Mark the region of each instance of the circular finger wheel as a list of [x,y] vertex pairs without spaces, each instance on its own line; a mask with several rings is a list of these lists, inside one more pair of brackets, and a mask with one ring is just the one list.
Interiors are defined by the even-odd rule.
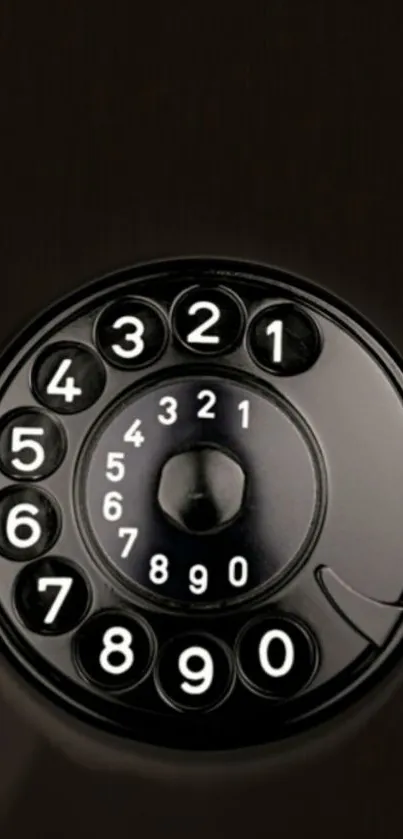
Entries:
[[94,724],[144,742],[184,749],[230,749],[276,741],[334,714],[361,694],[398,659],[403,639],[402,619],[403,375],[399,361],[374,331],[338,303],[279,271],[225,261],[195,259],[143,266],[101,280],[42,315],[3,355],[0,386],[0,622],[9,655],[45,692]]

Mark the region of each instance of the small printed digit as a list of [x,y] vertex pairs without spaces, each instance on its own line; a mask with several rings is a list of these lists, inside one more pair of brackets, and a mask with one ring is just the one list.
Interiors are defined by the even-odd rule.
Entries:
[[103,505],[103,516],[106,521],[113,522],[118,521],[122,517],[123,511],[122,503],[123,501],[123,497],[121,493],[112,491],[107,493],[104,498]]
[[121,558],[125,559],[129,557],[130,554],[138,535],[138,528],[128,527],[121,527],[118,532],[119,538],[126,539],[126,542],[123,549],[121,553]]
[[229,564],[229,581],[232,586],[237,587],[242,587],[247,584],[248,578],[248,562],[243,556],[237,556],[232,558]]
[[168,559],[165,555],[159,554],[155,554],[151,559],[150,564],[150,568],[149,577],[152,583],[156,585],[160,585],[166,583],[169,577],[169,573],[168,569],[169,565]]
[[198,564],[191,567],[189,574],[189,578],[190,582],[189,589],[193,594],[203,594],[207,590],[208,582],[208,571],[206,567],[200,564]]
[[238,405],[238,409],[241,413],[241,427],[244,429],[249,429],[250,405],[250,400],[244,400]]
[[158,421],[162,424],[168,426],[173,424],[177,421],[178,417],[177,409],[178,407],[178,403],[176,399],[169,396],[165,396],[160,399],[159,404],[160,407],[165,409],[165,413],[158,414]]
[[210,390],[203,390],[198,393],[197,398],[200,401],[205,400],[205,404],[201,407],[197,413],[197,417],[203,419],[214,419],[216,416],[215,412],[211,410],[216,403],[217,399],[216,395]]
[[107,456],[106,471],[106,478],[112,482],[121,482],[125,476],[125,454],[121,452],[108,452]]
[[124,436],[124,442],[128,443],[132,443],[134,448],[141,448],[145,441],[145,438],[141,430],[142,421],[137,418],[126,432]]

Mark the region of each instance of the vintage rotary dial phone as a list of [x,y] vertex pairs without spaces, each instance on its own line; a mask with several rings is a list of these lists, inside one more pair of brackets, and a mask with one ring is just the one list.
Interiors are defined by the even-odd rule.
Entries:
[[53,306],[4,352],[1,367],[0,478],[0,623],[3,649],[10,662],[52,702],[93,727],[138,743],[191,751],[231,750],[272,744],[337,716],[390,670],[401,655],[402,617],[403,372],[398,359],[371,327],[317,287],[267,267],[213,259],[186,259],[145,265],[105,278]]

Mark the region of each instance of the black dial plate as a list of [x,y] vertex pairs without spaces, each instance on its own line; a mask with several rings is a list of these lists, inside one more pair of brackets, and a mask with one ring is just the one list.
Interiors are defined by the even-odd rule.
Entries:
[[0,597],[2,633],[10,656],[43,690],[77,714],[132,738],[180,748],[230,748],[268,742],[318,722],[358,696],[399,658],[402,639],[402,566],[403,418],[401,365],[388,346],[344,307],[279,271],[226,262],[196,259],[144,266],[103,280],[62,303],[14,342],[2,360],[0,436]]
[[[178,380],[169,380],[118,405],[110,420],[102,423],[102,431],[94,430],[95,445],[90,446],[83,460],[78,485],[78,511],[87,507],[89,524],[98,548],[131,583],[136,583],[151,596],[189,606],[234,601],[276,581],[307,555],[320,521],[324,492],[319,450],[290,406],[276,396],[234,381],[200,374],[196,381],[185,376]],[[217,498],[225,503],[225,494],[240,495],[239,511],[236,498],[227,501],[236,505],[236,517],[222,526],[200,531],[195,520],[186,530],[186,520],[175,528],[175,497],[181,493],[181,480],[185,499],[198,490],[202,505],[215,487],[193,488],[186,456],[205,450],[207,445],[223,457],[211,466],[211,474],[203,480],[218,481]],[[163,485],[162,469],[174,457],[184,457],[184,464]],[[237,471],[226,473],[224,455],[229,452]],[[157,500],[164,492],[163,507]],[[197,516],[195,497],[193,519]]]

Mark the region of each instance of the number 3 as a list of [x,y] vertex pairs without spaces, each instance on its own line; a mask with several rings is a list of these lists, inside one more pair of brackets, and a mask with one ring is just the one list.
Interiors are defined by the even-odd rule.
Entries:
[[134,332],[130,332],[124,335],[124,340],[133,343],[133,349],[127,351],[118,344],[113,344],[112,347],[113,352],[118,356],[124,359],[131,359],[141,355],[145,346],[143,338],[145,328],[143,323],[138,317],[126,315],[120,318],[113,324],[113,328],[118,330],[127,325],[134,326]]

